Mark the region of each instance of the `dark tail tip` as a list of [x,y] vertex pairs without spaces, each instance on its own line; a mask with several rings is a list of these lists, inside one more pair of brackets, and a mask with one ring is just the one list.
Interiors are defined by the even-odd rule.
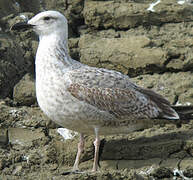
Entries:
[[184,121],[189,120],[193,120],[193,106],[172,106],[173,109],[179,114],[180,120],[186,120]]

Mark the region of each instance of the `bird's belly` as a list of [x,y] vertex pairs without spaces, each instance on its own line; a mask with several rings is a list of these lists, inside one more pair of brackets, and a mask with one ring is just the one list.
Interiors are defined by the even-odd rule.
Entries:
[[107,116],[99,111],[95,111],[95,112],[86,105],[82,104],[81,103],[70,98],[69,99],[69,95],[66,95],[66,98],[60,99],[54,99],[50,98],[48,101],[48,98],[44,96],[39,96],[38,101],[39,104],[44,113],[52,120],[63,127],[67,128],[74,131],[89,135],[95,134],[94,128],[97,127],[99,128],[99,134],[101,135],[124,134],[125,134],[138,130],[145,129],[147,125],[149,126],[150,124],[151,123],[147,124],[148,123],[141,120],[140,121],[142,122],[130,120],[128,116],[128,124],[124,124],[114,123],[112,123],[120,120],[112,118],[110,118],[108,114]]
[[45,91],[43,93],[37,91],[37,97],[38,103],[43,112],[52,120],[58,124],[62,125],[64,127],[68,128],[73,125],[73,127],[76,123],[73,121],[81,121],[81,119],[80,112],[78,112],[78,110],[80,111],[80,108],[76,102],[71,99],[69,94],[65,93],[62,93],[62,95],[58,92],[56,91],[55,90],[53,95],[52,93],[54,92]]
[[132,117],[128,117],[125,121],[127,123],[120,123],[121,121],[117,119],[112,115],[107,112],[101,111],[90,105],[82,101],[80,101],[73,97],[67,90],[58,88],[52,89],[54,88],[48,88],[41,84],[41,87],[36,87],[36,92],[38,103],[43,112],[53,121],[58,124],[66,128],[79,132],[86,134],[94,134],[94,129],[95,127],[99,128],[99,134],[103,135],[118,134],[126,134],[138,130],[147,128],[146,126],[152,125],[143,120],[133,120]]
[[48,89],[41,84],[41,89],[40,87],[36,87],[36,91],[37,99],[39,105],[41,109],[51,120],[60,125],[64,127],[75,131],[80,132],[87,134],[94,134],[94,128],[100,126],[104,120],[110,119],[111,117],[102,113],[89,105],[84,103],[84,102],[79,101],[71,95],[71,94],[64,90],[62,91],[57,88],[53,91],[52,87]]

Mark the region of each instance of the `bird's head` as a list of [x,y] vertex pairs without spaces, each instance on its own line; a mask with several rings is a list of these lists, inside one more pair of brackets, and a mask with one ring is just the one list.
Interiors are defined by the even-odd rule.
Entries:
[[60,12],[56,11],[45,11],[38,14],[31,19],[29,21],[15,24],[11,27],[11,30],[29,29],[33,29],[40,37],[44,36],[48,36],[54,33],[56,34],[59,33],[59,34],[62,33],[61,35],[66,37],[67,39],[68,33],[68,29],[67,20]]

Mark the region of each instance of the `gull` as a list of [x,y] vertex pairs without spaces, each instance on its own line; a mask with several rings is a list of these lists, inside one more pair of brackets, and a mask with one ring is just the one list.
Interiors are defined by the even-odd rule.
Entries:
[[142,88],[131,82],[129,77],[119,72],[102,68],[91,67],[81,63],[71,58],[68,53],[68,25],[67,20],[59,11],[45,11],[36,15],[27,22],[19,23],[12,26],[11,30],[28,29],[33,29],[39,37],[39,45],[37,50],[35,62],[36,70],[36,92],[38,104],[43,112],[52,120],[61,126],[80,133],[80,140],[78,144],[78,150],[72,172],[79,171],[79,161],[84,148],[84,135],[95,135],[94,147],[95,145],[94,159],[92,171],[97,171],[99,167],[98,164],[99,157],[100,135],[125,134],[142,129],[147,128],[152,124],[158,123],[160,118],[162,120],[166,119],[173,123],[179,121],[179,115],[165,98],[158,94],[150,90]]

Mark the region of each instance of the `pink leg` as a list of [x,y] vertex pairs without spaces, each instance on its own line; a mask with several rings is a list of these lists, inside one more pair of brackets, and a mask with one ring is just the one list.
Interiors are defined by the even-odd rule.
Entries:
[[93,144],[94,144],[95,148],[94,160],[93,167],[92,171],[95,172],[98,170],[98,166],[99,154],[100,140],[98,133],[98,128],[95,128],[95,132],[96,138]]
[[81,155],[84,149],[84,137],[82,133],[80,135],[80,140],[78,144],[78,150],[75,161],[73,168],[73,171],[77,171],[80,169],[78,168],[79,164]]

